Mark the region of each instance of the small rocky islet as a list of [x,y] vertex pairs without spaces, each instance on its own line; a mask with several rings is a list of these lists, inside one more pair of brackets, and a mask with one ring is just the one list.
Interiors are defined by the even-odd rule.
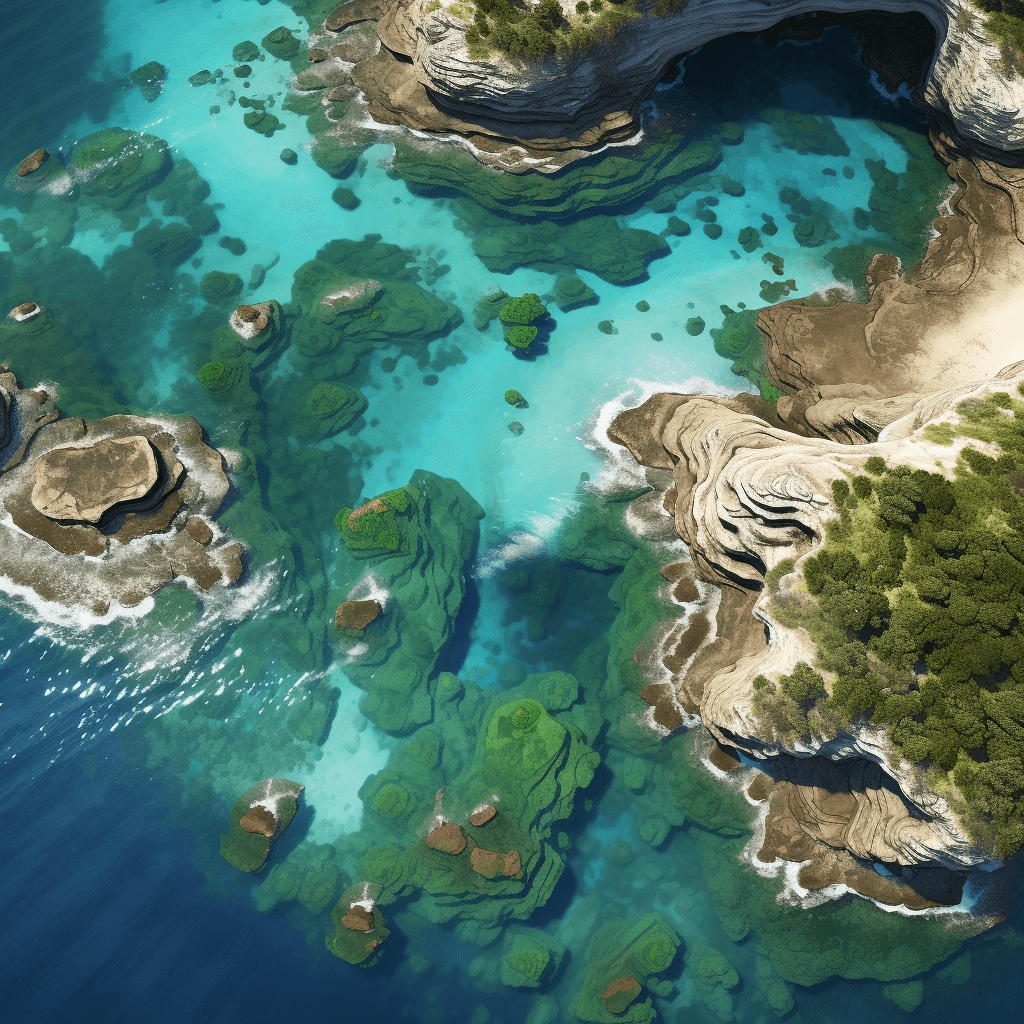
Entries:
[[[1019,575],[1024,373],[1009,333],[985,334],[986,297],[1010,290],[1021,265],[1016,126],[966,91],[954,45],[890,53],[865,15],[854,16],[868,65],[930,104],[932,135],[879,120],[899,156],[856,156],[832,118],[767,105],[735,121],[724,106],[704,139],[668,132],[595,159],[594,152],[636,129],[636,106],[669,57],[704,42],[686,9],[646,12],[620,29],[622,95],[584,98],[541,139],[521,131],[551,101],[494,42],[487,59],[505,75],[487,118],[464,100],[471,79],[445,76],[442,58],[479,66],[458,4],[354,1],[335,10],[302,11],[317,45],[293,25],[238,44],[222,70],[193,72],[190,87],[232,95],[269,61],[290,63],[297,89],[271,114],[269,97],[231,98],[248,129],[272,139],[291,117],[305,118],[316,166],[338,181],[356,176],[362,147],[330,131],[367,105],[377,119],[417,129],[397,136],[388,175],[441,208],[491,275],[530,270],[529,286],[492,289],[462,308],[444,284],[450,266],[378,234],[316,240],[283,289],[263,287],[270,266],[238,264],[254,240],[220,234],[217,205],[196,167],[153,134],[100,129],[67,151],[36,149],[10,170],[0,280],[10,312],[0,325],[0,575],[40,600],[106,618],[150,600],[153,622],[187,619],[272,572],[275,616],[231,627],[256,676],[282,658],[303,678],[278,735],[240,740],[224,725],[242,699],[231,691],[198,712],[151,722],[147,756],[186,776],[190,761],[221,769],[184,785],[223,810],[222,858],[254,879],[257,909],[287,908],[294,926],[348,964],[420,976],[449,967],[417,934],[446,935],[465,955],[461,983],[481,993],[528,993],[527,1022],[795,1018],[829,979],[874,979],[887,1003],[909,1014],[990,943],[1018,941],[994,903],[969,911],[963,893],[1020,848],[1019,600],[986,585]],[[664,309],[650,269],[693,241],[748,257],[765,306],[688,309],[673,341],[711,346],[754,390],[731,398],[659,390],[610,421],[608,439],[639,467],[638,484],[580,489],[549,551],[499,570],[508,614],[537,645],[565,626],[565,576],[579,573],[599,614],[571,656],[547,671],[498,648],[496,686],[463,674],[452,654],[476,605],[486,508],[459,480],[422,468],[367,492],[375,450],[360,435],[388,413],[379,378],[409,364],[442,395],[448,369],[475,359],[456,343],[465,318],[515,366],[544,362],[550,346],[575,344],[558,315],[590,310],[592,332],[628,344],[634,324],[602,312],[603,286],[646,285],[630,303],[646,335]],[[358,786],[362,817],[330,843],[306,834],[326,787],[314,766],[342,710],[332,664],[363,694],[353,716],[390,739],[386,761]],[[868,182],[864,208],[781,183],[776,206],[732,224],[747,189],[721,166],[756,122],[782,151],[830,160],[824,180]],[[188,303],[172,334],[186,372],[172,392],[197,418],[139,409],[135,396],[149,369],[134,340],[176,303]],[[495,421],[529,439],[537,409],[517,389],[493,380]],[[71,243],[101,223],[129,237],[99,266]],[[172,70],[153,60],[129,76],[146,103],[158,103]],[[830,18],[796,18],[772,29],[764,38],[816,39]],[[808,297],[801,284],[810,255],[828,266],[837,286]],[[367,201],[355,179],[332,193],[342,217]],[[713,915],[700,919],[677,871],[702,885]],[[957,40],[998,77],[992,51],[959,30]],[[424,133],[468,136],[476,149],[423,143]],[[288,175],[306,154],[271,144]],[[498,7],[479,7],[473,24],[496,30]],[[915,38],[921,26],[897,16],[883,27]],[[608,823],[626,814],[633,824],[608,840]],[[566,63],[578,72],[596,59],[586,51]],[[927,235],[950,180],[956,191]],[[113,359],[91,343],[107,330]],[[570,906],[574,874],[589,880]],[[983,493],[987,518],[968,508]]]

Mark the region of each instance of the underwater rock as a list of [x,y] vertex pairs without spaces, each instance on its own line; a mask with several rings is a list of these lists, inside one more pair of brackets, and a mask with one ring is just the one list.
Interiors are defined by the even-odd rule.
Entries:
[[336,203],[343,209],[351,211],[357,208],[360,204],[360,200],[351,189],[339,185],[332,193],[332,200]]
[[260,58],[260,50],[256,43],[250,40],[246,40],[234,46],[232,52],[232,59],[237,62],[244,63],[250,63]]
[[379,618],[383,611],[379,601],[371,600],[349,601],[344,602],[337,607],[335,618],[335,627],[347,635],[355,637],[361,637],[365,629],[372,623]]
[[521,436],[525,429],[524,425],[518,421],[511,421],[508,425],[508,429],[514,436]]
[[498,318],[500,310],[507,304],[512,296],[500,289],[479,298],[474,306],[474,327],[479,331],[485,330],[493,320]]
[[597,293],[587,284],[574,274],[561,274],[556,280],[554,290],[555,301],[562,312],[567,312],[598,301]]
[[336,851],[333,845],[302,842],[283,860],[273,865],[256,891],[256,906],[262,912],[270,911],[280,903],[295,900],[312,915],[319,914],[334,901],[339,887],[348,885],[349,880],[346,874],[338,868],[334,861]]
[[488,269],[497,273],[509,273],[523,265],[557,274],[580,270],[590,271],[613,284],[627,284],[642,278],[652,260],[667,255],[671,250],[663,238],[647,230],[622,226],[616,218],[600,214],[588,216],[564,224],[552,221],[518,222],[488,212],[472,204],[458,204],[455,226],[471,239],[474,251]]
[[281,151],[280,158],[283,163],[290,166],[295,166],[298,161],[298,157],[295,151],[290,149],[285,149]]
[[67,169],[83,196],[112,211],[123,210],[141,200],[146,191],[158,183],[169,171],[171,163],[166,142],[156,137],[111,126],[81,138],[72,150]]
[[356,576],[371,570],[390,594],[386,628],[377,632],[364,652],[345,668],[350,680],[367,692],[362,712],[380,728],[399,733],[431,719],[432,700],[427,684],[440,650],[449,638],[466,589],[464,568],[473,550],[483,510],[459,484],[424,471],[416,471],[407,486],[376,497],[356,509],[341,509],[335,520],[344,544],[338,568],[356,584]]
[[818,117],[792,110],[766,109],[760,112],[761,120],[770,125],[774,134],[784,146],[797,151],[801,155],[813,154],[823,156],[848,156],[850,152],[848,146],[829,117]]
[[49,160],[50,154],[44,149],[40,148],[31,153],[21,161],[16,170],[17,177],[25,177],[35,172]]
[[562,945],[539,930],[507,932],[500,962],[500,976],[502,983],[510,987],[525,989],[541,989],[547,986],[557,973],[566,951]]
[[259,871],[266,862],[272,843],[288,828],[298,808],[297,800],[304,786],[284,779],[266,779],[251,787],[236,801],[231,811],[232,832],[221,837],[221,854],[229,863],[245,872]]
[[267,34],[261,41],[263,48],[272,56],[284,60],[290,60],[298,54],[300,49],[300,41],[294,37],[289,29],[283,26],[279,26]]
[[740,979],[735,969],[721,952],[709,944],[704,935],[699,935],[692,945],[687,955],[687,966],[700,996],[711,1011],[723,1021],[728,1022],[733,1019],[733,1004],[730,991],[739,985]]
[[336,929],[326,936],[325,943],[328,950],[336,956],[354,965],[371,966],[380,958],[382,945],[390,934],[383,915],[372,899],[367,896],[364,885],[352,887],[344,893],[332,911],[331,917]]
[[705,329],[706,324],[702,317],[691,317],[686,320],[685,329],[689,335],[695,337],[701,335]]
[[7,443],[0,453],[0,498],[10,520],[0,551],[0,574],[35,591],[42,599],[104,615],[113,603],[133,607],[175,579],[188,580],[203,591],[235,582],[241,574],[242,546],[221,532],[218,544],[200,543],[186,527],[191,520],[213,521],[229,489],[221,454],[203,443],[201,427],[189,417],[160,417],[113,416],[100,420],[62,419],[48,390],[22,391],[12,373],[0,375]]
[[[469,199],[491,213],[511,215],[520,220],[572,221],[582,215],[591,215],[598,210],[612,210],[679,185],[699,173],[713,168],[721,161],[721,150],[715,142],[703,140],[684,145],[681,136],[649,141],[641,154],[631,155],[615,150],[582,167],[574,168],[556,176],[540,173],[518,174],[495,174],[463,149],[419,144],[408,140],[397,139],[393,168],[415,193],[429,197],[459,195]],[[358,83],[376,92],[381,87],[369,81],[370,74],[361,75],[356,71]]]
[[162,91],[162,87],[167,76],[167,68],[154,60],[132,71],[129,77],[140,93],[147,102],[154,102]]
[[507,404],[517,409],[525,409],[529,407],[528,403],[522,395],[517,391],[513,389],[505,392],[504,399]]
[[579,1020],[604,1024],[620,1020],[639,1022],[651,1020],[654,1014],[650,998],[641,1003],[636,1002],[643,984],[651,985],[653,976],[667,970],[674,960],[679,938],[660,914],[650,913],[631,923],[624,920],[611,920],[602,925],[593,936],[586,953],[587,969],[581,989],[572,1006],[572,1012]]
[[438,849],[454,856],[462,852],[466,847],[466,837],[459,825],[453,822],[445,822],[430,831],[426,838],[426,845],[432,849]]

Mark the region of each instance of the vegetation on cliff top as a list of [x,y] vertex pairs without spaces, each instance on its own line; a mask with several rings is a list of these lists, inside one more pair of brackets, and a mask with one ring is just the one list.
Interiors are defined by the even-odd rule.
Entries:
[[995,41],[999,44],[1003,59],[1007,63],[1019,74],[1024,76],[1024,0],[974,0],[975,6],[988,14],[986,28]]
[[[832,485],[840,518],[829,525],[826,545],[803,565],[806,587],[818,600],[810,610],[776,595],[780,620],[808,628],[818,647],[817,667],[834,678],[827,688],[823,676],[804,665],[777,683],[758,677],[756,704],[783,736],[826,734],[860,719],[885,728],[903,757],[928,769],[931,782],[957,805],[972,838],[1005,858],[1024,845],[1024,401],[999,392],[983,400],[962,401],[958,427],[938,426],[928,434],[934,442],[951,444],[956,434],[983,443],[961,451],[954,478],[868,459],[865,474]],[[793,569],[792,562],[779,566],[766,582],[774,590],[781,575]]]
[[636,16],[637,0],[577,0],[574,13],[565,11],[557,0],[541,0],[537,7],[527,8],[516,6],[508,0],[476,0],[473,24],[467,31],[466,36],[472,58],[481,59],[494,49],[512,58],[532,62],[539,61],[553,52],[570,53],[582,52],[600,42],[610,42],[625,23]]

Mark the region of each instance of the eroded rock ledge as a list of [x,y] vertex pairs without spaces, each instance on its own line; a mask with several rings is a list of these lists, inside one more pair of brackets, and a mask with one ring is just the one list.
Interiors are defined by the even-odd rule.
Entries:
[[104,616],[114,604],[131,608],[176,578],[205,591],[235,582],[241,574],[243,546],[227,537],[214,520],[227,494],[229,483],[220,452],[205,444],[199,424],[190,417],[149,418],[119,414],[96,421],[60,417],[54,384],[24,390],[5,365],[0,364],[0,576],[46,601]]
[[[952,477],[965,438],[954,439],[963,409],[1024,383],[1018,284],[1024,261],[1020,174],[935,139],[959,187],[920,267],[876,283],[870,303],[825,306],[786,302],[761,312],[766,372],[789,392],[774,407],[751,394],[728,398],[662,393],[619,415],[608,433],[645,466],[672,472],[661,502],[690,551],[696,575],[723,586],[715,638],[671,674],[671,695],[651,687],[651,703],[672,697],[683,710],[700,717],[718,744],[711,763],[726,771],[740,764],[729,752],[741,751],[764,766],[748,793],[753,800],[768,801],[760,860],[800,862],[799,884],[811,891],[842,883],[881,901],[917,908],[958,902],[967,870],[992,860],[992,851],[976,846],[948,802],[930,787],[923,771],[903,759],[883,730],[861,724],[811,740],[780,737],[756,708],[754,680],[792,674],[799,662],[814,665],[819,651],[807,630],[782,624],[777,609],[813,600],[802,585],[802,566],[825,544],[827,524],[840,517],[832,484],[864,473],[868,459]],[[788,560],[770,585],[764,586],[770,572]],[[686,572],[675,565],[664,572],[671,579]],[[873,869],[878,862],[890,869],[884,876]]]
[[[985,32],[985,14],[950,0],[692,0],[683,10],[659,17],[646,12],[619,29],[612,44],[598,44],[584,53],[551,55],[538,65],[525,65],[493,51],[484,59],[471,59],[465,39],[473,8],[448,0],[357,0],[339,7],[326,21],[324,30],[333,35],[355,24],[373,21],[384,45],[377,54],[357,64],[352,78],[368,99],[372,116],[383,123],[400,124],[442,136],[456,134],[469,140],[478,159],[511,170],[553,170],[609,145],[638,135],[638,109],[673,59],[714,39],[738,32],[759,33],[786,19],[815,12],[845,16],[870,11],[873,19],[864,19],[865,32],[884,15],[922,15],[935,31],[935,53],[918,80],[909,81],[923,104],[949,124],[961,138],[991,157],[1024,156],[1024,80],[1005,69],[998,48]],[[892,31],[884,29],[873,43],[882,64],[900,64],[900,54],[892,52]],[[922,69],[903,69],[917,78]]]

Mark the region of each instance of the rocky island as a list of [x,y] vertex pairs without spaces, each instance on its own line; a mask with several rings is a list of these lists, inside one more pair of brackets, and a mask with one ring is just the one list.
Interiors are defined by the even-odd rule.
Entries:
[[[76,417],[62,418],[56,404],[58,386],[50,384],[24,390],[5,364],[0,365],[0,501],[4,510],[0,551],[0,576],[42,600],[104,616],[115,605],[129,609],[176,579],[204,591],[234,583],[242,573],[243,545],[231,540],[215,522],[230,485],[221,453],[205,444],[199,423],[189,417],[147,418],[120,414],[91,422]],[[9,313],[9,321],[31,328],[33,319],[52,317],[41,305],[26,303]]]

